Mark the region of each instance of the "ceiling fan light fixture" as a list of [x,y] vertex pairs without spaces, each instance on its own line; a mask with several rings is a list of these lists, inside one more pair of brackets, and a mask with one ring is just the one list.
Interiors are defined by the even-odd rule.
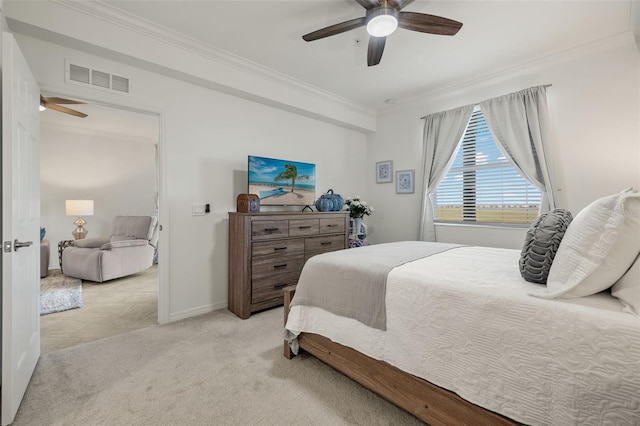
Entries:
[[384,37],[393,33],[398,28],[398,21],[394,10],[390,8],[381,8],[376,10],[368,16],[368,20],[366,28],[369,34],[374,37]]

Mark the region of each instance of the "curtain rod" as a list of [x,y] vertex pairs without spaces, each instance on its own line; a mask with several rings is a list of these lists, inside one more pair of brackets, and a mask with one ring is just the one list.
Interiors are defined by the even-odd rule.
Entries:
[[[552,86],[552,84],[546,84],[545,85],[537,86],[533,86],[529,88],[542,87],[547,88]],[[431,114],[429,114],[419,118],[422,120],[429,116]],[[473,103],[473,105],[477,105],[481,102],[475,102],[477,103]],[[511,92],[514,93],[519,93],[517,92]],[[526,90],[528,89],[524,89],[522,90]]]

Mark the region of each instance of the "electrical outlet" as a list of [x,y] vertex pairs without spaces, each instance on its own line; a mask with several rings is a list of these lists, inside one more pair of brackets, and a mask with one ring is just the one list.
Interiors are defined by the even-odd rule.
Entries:
[[193,204],[192,207],[192,216],[204,216],[205,214],[205,204]]

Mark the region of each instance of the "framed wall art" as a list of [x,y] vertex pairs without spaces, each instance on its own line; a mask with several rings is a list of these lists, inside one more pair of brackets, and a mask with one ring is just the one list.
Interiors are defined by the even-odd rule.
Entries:
[[409,194],[415,192],[415,170],[404,170],[402,171],[396,171],[396,193],[401,194]]
[[376,162],[376,183],[391,183],[393,180],[393,169],[392,160]]

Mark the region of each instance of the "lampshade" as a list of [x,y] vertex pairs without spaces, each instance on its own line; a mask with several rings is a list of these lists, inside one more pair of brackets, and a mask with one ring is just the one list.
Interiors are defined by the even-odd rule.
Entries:
[[65,214],[68,216],[92,216],[94,213],[94,200],[65,200]]
[[392,15],[388,14],[380,14],[377,16],[375,16],[369,20],[366,27],[368,33],[372,36],[377,37],[381,37],[388,36],[396,30],[398,26],[398,22],[396,17]]

